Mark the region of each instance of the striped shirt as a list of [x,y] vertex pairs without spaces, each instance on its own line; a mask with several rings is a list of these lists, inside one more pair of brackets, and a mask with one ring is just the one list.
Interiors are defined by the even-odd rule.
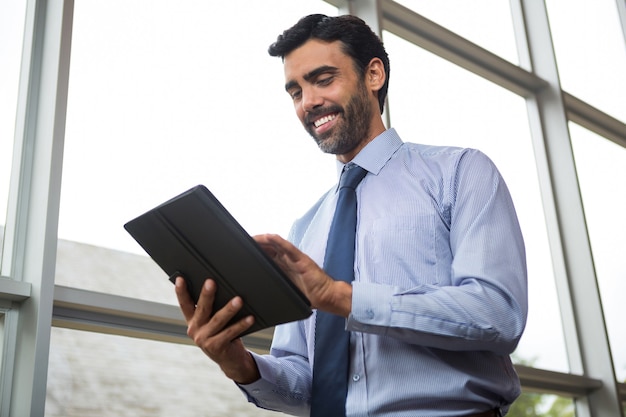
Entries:
[[[389,129],[367,145],[352,161],[369,172],[357,188],[358,210],[352,309],[345,328],[351,332],[350,376],[346,404],[346,416],[460,416],[500,406],[504,411],[520,393],[520,384],[508,354],[514,351],[525,326],[527,311],[527,284],[524,244],[511,197],[502,177],[490,159],[477,150],[403,143],[393,128]],[[309,410],[315,327],[315,314],[309,319],[277,326],[270,355],[254,355],[262,377],[259,381],[241,387],[250,401],[261,407],[306,416]],[[292,228],[289,239],[321,266],[337,196],[335,186],[317,202]],[[338,175],[344,166],[338,162]]]

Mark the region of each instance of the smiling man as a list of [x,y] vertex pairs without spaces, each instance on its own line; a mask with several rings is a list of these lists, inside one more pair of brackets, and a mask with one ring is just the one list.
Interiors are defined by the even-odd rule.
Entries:
[[[284,66],[287,92],[293,100],[296,113],[305,128],[316,141],[322,151],[336,155],[342,162],[347,163],[368,143],[385,130],[381,117],[377,116],[376,106],[378,102],[376,93],[385,82],[385,71],[381,59],[374,59],[361,71],[357,72],[351,57],[343,53],[341,41],[328,42],[312,39],[284,57]],[[363,78],[364,74],[360,72],[367,72],[367,79]]]
[[526,325],[527,305],[525,250],[515,211],[506,184],[491,161],[478,150],[423,145],[402,141],[395,129],[386,129],[381,118],[389,80],[389,61],[382,42],[361,19],[349,16],[310,15],[279,36],[268,52],[284,59],[285,89],[293,102],[296,115],[322,151],[336,155],[339,182],[293,225],[288,241],[276,235],[256,236],[256,240],[305,294],[317,312],[308,319],[277,326],[269,356],[249,352],[237,336],[254,322],[253,316],[226,326],[245,301],[237,297],[219,312],[212,309],[216,283],[208,279],[196,307],[191,300],[182,279],[177,280],[176,291],[192,339],[257,406],[296,415],[320,417],[347,416],[501,416],[520,393],[520,383],[510,359]]

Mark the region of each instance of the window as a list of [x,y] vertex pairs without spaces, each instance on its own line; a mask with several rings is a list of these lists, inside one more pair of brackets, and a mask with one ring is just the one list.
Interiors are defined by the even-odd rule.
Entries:
[[93,417],[118,416],[138,417],[163,416],[193,417],[198,416],[214,417],[229,416],[275,416],[276,413],[259,409],[247,402],[244,395],[233,382],[224,377],[221,370],[195,346],[182,345],[64,329],[52,328],[52,335],[45,417],[83,416],[88,415]]
[[429,0],[401,0],[397,2],[430,20],[450,30],[474,43],[511,62],[517,64],[518,60],[509,3],[505,2],[489,0],[477,0],[469,2],[461,0],[433,1]]
[[561,82],[563,89],[621,120],[626,121],[626,109],[623,99],[626,94],[626,59],[624,35],[621,31],[616,2],[612,0],[598,0],[591,2],[583,0],[561,1],[547,0],[547,7]]
[[0,63],[0,108],[0,151],[0,264],[1,266],[4,231],[4,226],[6,221],[7,207],[13,152],[13,143],[16,115],[18,88],[25,15],[26,1],[12,1],[0,3]]
[[[321,1],[212,2],[188,0],[174,2],[124,1],[101,2],[88,0],[75,3],[57,258],[55,284],[139,299],[176,304],[172,283],[122,228],[125,222],[198,183],[205,183],[250,233],[276,232],[286,236],[293,220],[311,206],[335,181],[333,157],[322,154],[299,123],[284,88],[282,61],[267,54],[267,49],[279,33],[307,13],[337,14],[337,9]],[[51,340],[45,416],[86,415],[161,415],[252,416],[275,415],[248,404],[243,395],[197,347],[99,334],[53,327]],[[242,28],[231,19],[243,11],[250,17]]]
[[626,339],[626,330],[623,324],[623,318],[626,314],[626,309],[623,298],[626,293],[626,260],[623,255],[626,251],[626,219],[623,214],[626,207],[626,194],[623,190],[623,181],[626,176],[626,149],[598,136],[574,123],[569,123],[574,153],[594,261],[613,358],[617,380],[626,382]]
[[[272,232],[286,236],[292,221],[303,213],[336,179],[331,156],[322,154],[297,120],[284,87],[283,67],[280,59],[268,56],[267,49],[279,33],[305,14],[314,13],[337,14],[337,9],[321,1],[213,2],[187,0],[179,2],[80,1],[75,6],[63,176],[58,237],[64,240],[140,254],[143,250],[122,228],[125,222],[197,184],[204,183],[251,234]],[[74,273],[57,275],[57,284],[159,301],[173,302],[173,289],[160,270],[150,277],[128,277],[125,269],[119,269],[117,282],[108,282]],[[231,19],[243,9],[248,17],[244,28]],[[60,257],[57,270],[75,272],[75,264],[63,265]],[[159,285],[158,296],[145,288]],[[267,106],[273,109],[268,118]]]

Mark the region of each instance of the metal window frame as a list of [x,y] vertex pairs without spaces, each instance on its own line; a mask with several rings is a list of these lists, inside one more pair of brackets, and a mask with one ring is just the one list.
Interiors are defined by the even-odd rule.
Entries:
[[73,1],[29,0],[26,5],[24,38],[17,107],[14,147],[3,252],[2,276],[0,283],[0,300],[8,306],[4,314],[11,331],[4,335],[3,365],[0,416],[44,416],[53,297],[61,176],[69,72],[69,64],[73,10]]

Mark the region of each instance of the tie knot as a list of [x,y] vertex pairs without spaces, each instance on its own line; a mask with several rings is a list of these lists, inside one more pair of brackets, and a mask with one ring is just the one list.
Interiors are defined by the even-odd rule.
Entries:
[[351,163],[346,165],[340,179],[339,189],[344,188],[350,188],[355,189],[357,186],[367,173],[367,171],[354,163]]

